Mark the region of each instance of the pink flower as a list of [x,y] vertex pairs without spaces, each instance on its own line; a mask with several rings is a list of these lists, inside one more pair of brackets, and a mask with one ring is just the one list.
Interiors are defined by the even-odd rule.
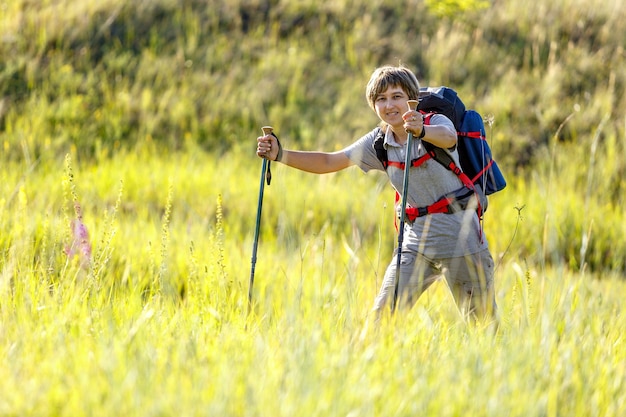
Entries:
[[89,240],[89,236],[87,228],[81,219],[75,219],[71,221],[72,241],[70,247],[66,246],[65,251],[66,254],[70,259],[76,255],[80,256],[80,263],[82,268],[88,268],[91,262],[92,250]]

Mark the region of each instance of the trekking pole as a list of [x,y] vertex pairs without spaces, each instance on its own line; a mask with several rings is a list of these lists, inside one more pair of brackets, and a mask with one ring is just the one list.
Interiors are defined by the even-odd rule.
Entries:
[[[271,175],[269,169],[270,160],[263,158],[260,182],[260,187],[258,200],[256,221],[254,239],[251,262],[251,268],[249,284],[248,301],[248,313],[250,313],[252,302],[253,287],[254,281],[255,268],[257,257],[257,252],[259,236],[262,208],[265,180],[269,186],[271,179]],[[264,135],[272,134],[273,130],[272,126],[264,126],[262,129]]]
[[[404,169],[403,189],[401,203],[401,215],[398,236],[398,242],[396,270],[396,276],[394,292],[391,308],[391,312],[394,314],[398,296],[400,277],[401,259],[406,211],[409,176],[409,170],[411,162],[411,148],[413,136],[412,132],[408,132]],[[409,110],[416,110],[418,104],[418,100],[408,100],[407,103]]]

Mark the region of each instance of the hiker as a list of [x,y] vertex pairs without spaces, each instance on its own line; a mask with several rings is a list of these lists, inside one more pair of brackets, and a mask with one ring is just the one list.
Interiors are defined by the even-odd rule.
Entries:
[[[394,189],[399,192],[403,190],[404,164],[408,131],[413,134],[411,159],[420,157],[426,153],[423,141],[444,149],[458,162],[456,129],[451,120],[440,114],[431,114],[426,125],[423,113],[413,110],[408,111],[407,100],[418,100],[419,82],[411,70],[403,66],[382,66],[373,72],[366,88],[366,97],[370,106],[381,120],[379,126],[342,150],[335,152],[301,151],[283,149],[275,136],[267,135],[258,138],[257,155],[308,172],[320,174],[334,172],[356,165],[363,171],[378,170],[386,172]],[[421,216],[405,223],[397,301],[400,308],[407,309],[412,307],[424,291],[440,277],[444,277],[463,317],[474,319],[496,319],[496,308],[493,279],[494,264],[475,209],[467,209],[450,214],[438,213]],[[443,196],[464,186],[457,175],[432,159],[416,167],[411,167],[409,172],[407,203],[414,207],[429,206]],[[396,254],[387,267],[383,282],[373,308],[378,318],[386,307],[390,306],[396,285],[397,249]],[[385,144],[390,165],[385,169],[373,147],[376,136],[382,130]]]

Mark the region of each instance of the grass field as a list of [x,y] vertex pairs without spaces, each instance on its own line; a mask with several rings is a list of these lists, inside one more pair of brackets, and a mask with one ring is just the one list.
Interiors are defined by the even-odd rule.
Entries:
[[[249,171],[228,162],[209,163],[211,156],[197,153],[168,157],[128,154],[95,166],[79,164],[69,156],[57,166],[4,165],[2,228],[3,257],[0,293],[1,415],[224,415],[250,416],[511,415],[515,416],[576,415],[618,416],[626,412],[626,351],[623,346],[626,321],[621,306],[626,284],[621,276],[573,271],[565,266],[530,264],[520,255],[513,227],[504,238],[494,238],[493,251],[502,255],[496,275],[501,327],[496,335],[484,328],[464,325],[444,284],[436,284],[411,312],[373,326],[367,317],[395,240],[387,199],[378,178],[351,171],[333,178],[306,176],[276,165],[272,184],[266,187],[254,291],[254,312],[247,314],[247,294],[260,161],[254,160]],[[84,269],[78,254],[70,260],[62,250],[71,240],[67,219],[75,218],[75,202],[80,204],[82,218],[90,236],[92,263]],[[515,220],[518,211],[505,205],[518,192],[512,188],[493,198],[487,220],[487,233],[495,233],[510,215],[521,230],[530,219]],[[341,189],[349,184],[364,195],[343,196]],[[341,212],[361,213],[347,226]],[[248,206],[244,220],[232,204]],[[314,204],[324,193],[334,204]],[[310,219],[328,218],[320,227]],[[301,181],[307,183],[307,191],[294,185]]]
[[[512,1],[337,1],[155,0],[151,2],[10,0],[0,3],[0,364],[0,416],[538,416],[626,416],[626,318],[622,304],[626,290],[626,161],[624,8],[618,0],[563,0],[534,4]],[[415,69],[424,84],[456,87],[466,103],[494,122],[488,129],[491,147],[507,178],[507,189],[491,197],[484,228],[497,266],[495,276],[500,328],[464,324],[444,283],[436,283],[411,311],[373,323],[369,313],[397,239],[393,223],[393,192],[382,175],[362,174],[357,168],[319,177],[272,164],[273,183],[265,188],[251,310],[248,296],[261,163],[254,153],[261,125],[272,124],[286,148],[339,150],[377,123],[362,94],[372,68],[402,62]]]

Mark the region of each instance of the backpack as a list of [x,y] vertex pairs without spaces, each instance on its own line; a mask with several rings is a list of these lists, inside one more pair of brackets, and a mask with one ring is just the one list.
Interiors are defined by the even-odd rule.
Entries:
[[[459,189],[442,197],[429,206],[416,208],[406,207],[406,215],[411,222],[417,217],[435,213],[452,213],[474,207],[481,219],[487,208],[488,201],[486,196],[502,190],[507,185],[504,177],[494,159],[486,138],[484,123],[481,115],[474,110],[467,110],[464,104],[453,89],[442,86],[420,88],[418,109],[424,116],[424,123],[429,125],[432,114],[436,113],[445,115],[452,121],[457,131],[457,142],[460,166],[458,167],[448,153],[426,141],[421,141],[427,152],[421,157],[411,161],[411,166],[415,167],[431,158],[456,174],[465,185]],[[380,129],[374,142],[374,149],[385,170],[390,165],[384,145],[384,132]],[[399,168],[404,169],[404,163],[396,164]],[[400,199],[396,193],[396,202]]]

